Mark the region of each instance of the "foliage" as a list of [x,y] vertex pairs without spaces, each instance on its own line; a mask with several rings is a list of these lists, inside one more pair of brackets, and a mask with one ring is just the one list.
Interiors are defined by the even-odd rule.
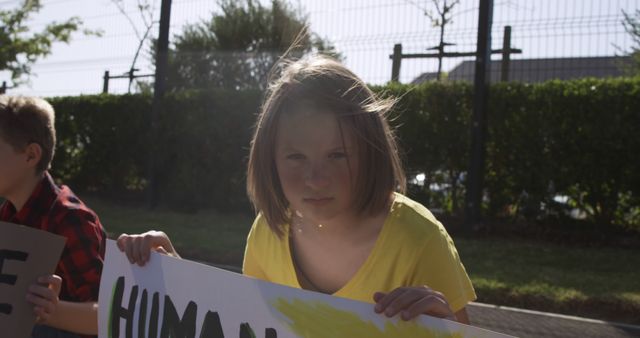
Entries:
[[288,56],[295,57],[313,51],[339,56],[331,44],[307,29],[308,21],[306,16],[301,10],[295,10],[283,0],[273,0],[270,7],[266,7],[256,0],[218,0],[221,13],[214,13],[210,20],[185,26],[181,33],[174,37],[174,43],[169,53],[167,80],[169,90],[202,89],[214,87],[232,89],[264,89],[273,66],[284,53],[288,51]]
[[[504,83],[492,85],[490,93],[485,183],[485,216],[519,220],[566,219],[569,214],[602,226],[618,225],[640,230],[640,158],[640,139],[636,134],[640,127],[640,78],[552,81],[540,84]],[[262,94],[261,90],[243,90],[211,89],[170,94],[164,99],[159,121],[160,139],[159,144],[149,144],[147,136],[151,98],[143,95],[66,97],[52,100],[57,112],[58,148],[54,164],[56,175],[87,190],[120,192],[139,191],[145,187],[145,160],[148,151],[156,151],[159,157],[161,200],[172,205],[194,208],[212,206],[222,209],[248,208],[244,185],[246,162],[251,132]],[[373,89],[381,95],[399,97],[397,107],[388,115],[397,130],[409,178],[424,174],[424,182],[413,181],[409,190],[411,195],[431,208],[453,215],[462,213],[469,156],[472,87],[469,83],[427,83],[416,86],[393,84]]]
[[636,10],[634,15],[627,13],[623,10],[624,21],[622,22],[624,27],[627,32],[631,37],[635,44],[632,48],[629,54],[631,55],[633,60],[633,64],[631,68],[631,71],[633,74],[640,75],[640,10]]
[[[61,23],[55,22],[48,23],[42,31],[32,33],[29,24],[29,19],[43,7],[39,0],[25,0],[18,8],[9,10],[0,10],[0,70],[11,71],[11,77],[15,85],[25,82],[27,77],[32,71],[32,66],[36,61],[50,55],[53,42],[69,42],[73,33],[81,29],[83,22],[79,17],[72,17]],[[100,35],[100,32],[84,30],[84,34],[91,34]]]

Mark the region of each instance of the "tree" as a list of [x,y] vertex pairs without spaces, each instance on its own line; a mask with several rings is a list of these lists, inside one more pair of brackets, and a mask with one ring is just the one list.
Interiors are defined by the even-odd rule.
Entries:
[[137,0],[136,6],[144,27],[142,34],[138,27],[138,26],[133,19],[128,13],[125,8],[125,4],[124,0],[112,0],[112,3],[117,7],[120,12],[129,22],[138,40],[138,45],[129,70],[127,73],[129,76],[129,82],[128,91],[131,92],[131,86],[135,77],[135,72],[138,71],[136,64],[141,51],[144,46],[144,43],[147,39],[154,25],[153,17],[155,10],[156,1],[142,0]]
[[441,81],[442,65],[443,55],[445,46],[453,44],[444,42],[444,38],[445,28],[447,24],[452,23],[452,18],[450,13],[457,4],[459,4],[459,0],[454,0],[449,3],[445,0],[440,5],[439,0],[431,0],[436,9],[437,15],[428,10],[425,11],[425,14],[432,22],[433,27],[440,27],[440,41],[439,45],[432,48],[438,51],[439,54],[438,59],[437,81]]
[[299,56],[306,52],[317,51],[339,56],[332,45],[307,29],[307,17],[300,11],[294,10],[282,0],[273,0],[270,9],[253,0],[219,0],[221,14],[214,14],[210,20],[195,24],[187,25],[180,34],[174,37],[174,43],[169,53],[169,59],[167,89],[172,90],[195,88],[220,87],[233,89],[262,88],[266,86],[270,71],[283,53],[287,51],[294,41],[298,42],[297,46],[291,50],[289,56]]
[[[83,23],[79,17],[72,17],[61,23],[51,22],[40,32],[30,33],[30,29],[27,23],[31,16],[39,11],[42,7],[39,0],[25,0],[17,9],[7,10],[0,10],[0,70],[9,71],[15,85],[25,82],[32,71],[31,67],[36,61],[50,55],[53,42],[69,42],[72,34],[80,29]],[[85,34],[99,35],[99,32],[84,30]]]
[[630,54],[633,60],[632,72],[636,74],[640,74],[640,10],[635,10],[635,16],[633,16],[623,10],[622,12],[625,19],[622,22],[625,29],[631,36],[635,44],[632,48]]
[[439,27],[440,31],[440,40],[438,45],[427,49],[432,50],[436,50],[438,53],[438,68],[436,80],[440,81],[442,77],[442,61],[444,57],[445,50],[445,46],[456,45],[452,43],[448,43],[444,41],[445,28],[448,24],[453,23],[451,13],[454,7],[460,3],[460,0],[430,0],[434,8],[435,6],[435,14],[432,10],[424,8],[414,1],[412,0],[404,0],[408,3],[421,10],[431,21],[433,27]]

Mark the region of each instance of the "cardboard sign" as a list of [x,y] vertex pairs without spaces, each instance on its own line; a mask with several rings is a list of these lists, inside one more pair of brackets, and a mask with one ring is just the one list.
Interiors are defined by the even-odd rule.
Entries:
[[35,321],[35,316],[33,312],[33,305],[27,302],[25,298],[30,285],[37,283],[37,278],[54,272],[65,244],[66,238],[48,232],[10,223],[0,222],[0,328],[2,328],[2,336],[13,337],[30,337]]
[[243,338],[260,337],[270,338],[307,337],[469,337],[485,338],[509,336],[429,316],[423,316],[411,321],[403,321],[396,317],[389,319],[375,312],[371,304],[288,287],[258,280],[205,265],[154,253],[144,268],[131,264],[123,253],[119,251],[114,241],[108,240],[99,298],[99,338],[122,337],[197,337],[206,338],[239,337]]

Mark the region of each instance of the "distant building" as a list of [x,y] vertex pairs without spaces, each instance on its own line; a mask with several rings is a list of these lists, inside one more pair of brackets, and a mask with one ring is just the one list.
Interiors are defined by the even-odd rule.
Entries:
[[[632,58],[628,56],[621,57],[616,56],[612,57],[589,57],[534,59],[514,59],[510,60],[509,80],[531,83],[540,82],[555,79],[565,80],[589,77],[603,78],[610,77],[617,77],[626,75],[626,70],[632,63]],[[475,62],[471,60],[461,62],[448,73],[447,79],[451,81],[467,81],[474,82]],[[501,77],[502,60],[492,60],[490,64],[490,82],[499,82]],[[416,84],[428,81],[435,81],[437,73],[424,73],[414,79],[411,83]]]
[[437,79],[437,73],[435,72],[425,72],[420,75],[413,80],[412,81],[411,83],[413,84],[417,84],[429,81],[436,81]]

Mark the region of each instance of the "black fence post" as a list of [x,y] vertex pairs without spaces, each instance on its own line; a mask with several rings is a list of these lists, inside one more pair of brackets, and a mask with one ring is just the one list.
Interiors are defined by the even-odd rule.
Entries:
[[402,44],[395,44],[394,47],[394,51],[391,57],[392,59],[392,72],[391,81],[394,82],[399,82],[400,69],[402,58]]
[[510,60],[511,48],[511,26],[504,26],[503,43],[502,51],[501,70],[501,82],[505,82],[509,81]]
[[162,0],[161,7],[160,22],[156,58],[156,62],[154,92],[151,111],[149,116],[150,136],[150,144],[151,149],[148,153],[147,165],[149,186],[147,192],[147,201],[150,208],[156,208],[158,201],[158,190],[156,153],[158,141],[158,117],[162,98],[163,98],[166,86],[166,78],[168,59],[168,45],[170,24],[171,8],[171,0]]
[[491,33],[493,0],[480,0],[479,21],[475,67],[473,111],[471,130],[470,168],[467,177],[467,188],[465,208],[465,230],[470,233],[479,226],[481,221],[481,210],[484,170],[486,128],[487,130],[487,111],[489,79],[488,74],[491,55]]
[[106,94],[108,93],[109,87],[110,74],[108,70],[104,72],[103,81],[103,93]]

